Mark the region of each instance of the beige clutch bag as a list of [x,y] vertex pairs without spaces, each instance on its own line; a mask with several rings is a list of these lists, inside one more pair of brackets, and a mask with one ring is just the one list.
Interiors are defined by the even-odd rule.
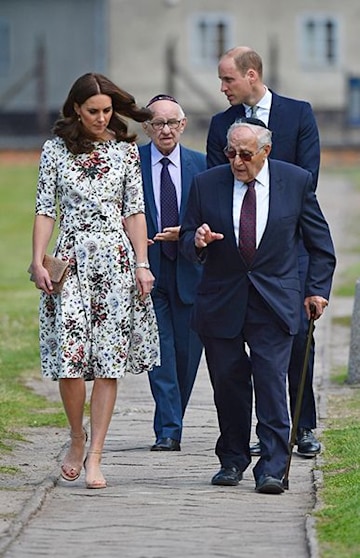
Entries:
[[[53,256],[49,255],[44,255],[43,265],[47,270],[51,279],[53,287],[53,293],[57,294],[61,292],[69,270],[69,262],[65,261]],[[31,265],[28,270],[31,275],[29,280],[34,281],[34,278],[32,274]]]

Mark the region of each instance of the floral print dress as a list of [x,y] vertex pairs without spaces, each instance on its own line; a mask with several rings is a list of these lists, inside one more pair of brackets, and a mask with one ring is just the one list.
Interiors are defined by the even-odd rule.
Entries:
[[135,143],[111,141],[95,143],[92,153],[75,155],[68,151],[63,140],[58,137],[45,142],[41,155],[35,213],[56,219],[59,212],[59,231],[54,254],[70,263],[70,270],[61,293],[56,295],[41,293],[39,319],[40,354],[43,376],[57,380],[63,378],[119,378],[130,372],[135,374],[150,370],[159,363],[159,341],[156,320],[150,295],[142,302],[136,289],[135,270],[135,253],[123,226],[123,219],[144,211],[142,183],[138,149]]

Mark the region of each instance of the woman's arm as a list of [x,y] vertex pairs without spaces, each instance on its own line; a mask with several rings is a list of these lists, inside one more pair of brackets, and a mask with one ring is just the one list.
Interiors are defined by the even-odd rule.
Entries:
[[[142,266],[143,264],[148,265],[148,261],[147,248],[148,244],[147,235],[147,230],[145,216],[143,213],[137,213],[126,218],[125,223],[126,231],[134,249],[136,257],[136,263]],[[149,269],[145,267],[136,267],[136,279],[137,287],[140,293],[141,298],[144,299],[151,292],[154,282],[154,277]]]
[[43,290],[47,294],[51,294],[53,289],[51,281],[48,272],[44,267],[42,263],[50,240],[51,238],[55,223],[54,219],[45,215],[36,215],[33,228],[33,256],[31,266],[33,276],[34,276],[36,287]]

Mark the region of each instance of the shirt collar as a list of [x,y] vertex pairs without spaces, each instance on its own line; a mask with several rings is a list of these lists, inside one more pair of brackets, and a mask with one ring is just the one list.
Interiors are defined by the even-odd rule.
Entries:
[[269,169],[268,164],[268,160],[266,157],[264,164],[262,168],[256,177],[256,181],[262,186],[266,186],[266,185],[268,182]]
[[[262,168],[256,177],[255,176],[256,183],[264,187],[268,184],[269,169],[268,166],[268,160],[267,157]],[[241,181],[240,181],[235,178],[235,184],[239,185],[240,187],[244,187],[247,185]]]
[[[260,108],[265,110],[270,111],[272,99],[272,94],[270,90],[265,86],[265,93],[263,97],[256,104],[256,106]],[[250,110],[252,107],[244,103],[244,108],[245,106],[246,110]]]
[[173,164],[177,167],[181,166],[180,165],[180,146],[181,145],[177,144],[174,149],[169,155],[165,155],[160,152],[157,148],[153,142],[151,142],[151,156],[152,164],[153,166],[159,163],[162,158],[167,157],[171,162]]

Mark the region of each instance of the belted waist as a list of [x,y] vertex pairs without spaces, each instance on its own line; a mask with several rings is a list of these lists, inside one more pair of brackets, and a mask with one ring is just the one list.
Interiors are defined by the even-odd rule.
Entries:
[[73,225],[62,225],[60,228],[61,232],[68,235],[69,234],[79,232],[100,232],[104,233],[117,232],[123,232],[124,228],[121,221],[119,222],[115,222],[105,217],[101,217],[98,219],[90,223],[88,222],[85,223],[77,222]]

